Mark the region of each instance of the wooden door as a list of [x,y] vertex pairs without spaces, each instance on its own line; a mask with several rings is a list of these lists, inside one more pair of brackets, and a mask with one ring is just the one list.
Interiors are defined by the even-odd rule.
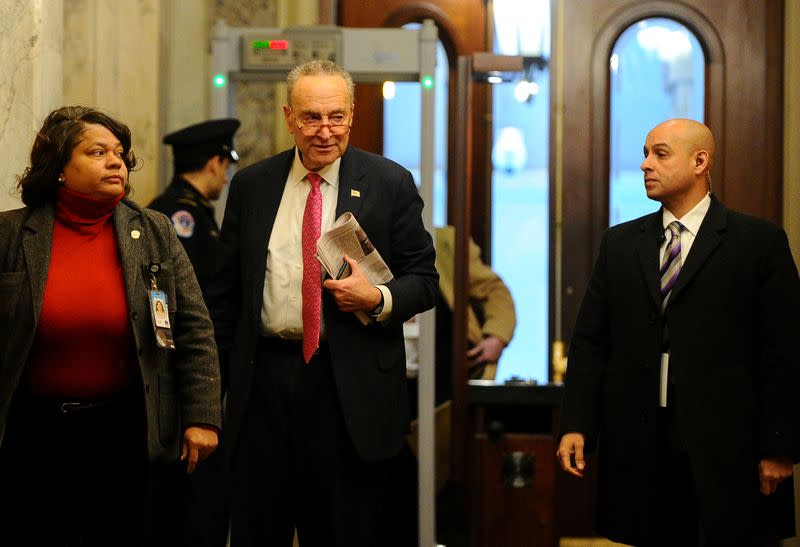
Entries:
[[609,59],[616,40],[625,29],[645,18],[664,17],[676,20],[694,32],[703,47],[706,59],[705,122],[716,136],[717,156],[713,173],[713,192],[729,207],[777,222],[781,221],[782,76],[783,0],[694,0],[691,4],[674,1],[608,0],[556,0],[563,21],[554,21],[554,37],[557,24],[562,28],[561,48],[553,47],[554,63],[562,63],[563,91],[560,107],[556,96],[553,105],[563,113],[562,136],[559,143],[556,127],[551,128],[552,146],[560,146],[560,166],[563,171],[563,252],[560,258],[564,282],[553,290],[553,301],[562,302],[560,323],[562,338],[568,342],[608,218],[609,156]]

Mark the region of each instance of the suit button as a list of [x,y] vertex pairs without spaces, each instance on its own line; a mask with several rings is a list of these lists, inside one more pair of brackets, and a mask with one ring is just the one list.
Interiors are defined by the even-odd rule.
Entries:
[[133,312],[131,315],[131,316],[133,320],[137,320],[138,318],[138,312]]
[[651,313],[648,318],[648,322],[650,325],[654,325],[656,321],[656,315]]
[[643,415],[640,417],[642,424],[647,423],[647,417]]

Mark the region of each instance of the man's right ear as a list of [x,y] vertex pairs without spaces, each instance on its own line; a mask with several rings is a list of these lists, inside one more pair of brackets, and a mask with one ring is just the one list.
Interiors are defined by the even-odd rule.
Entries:
[[283,110],[285,122],[289,132],[293,134],[296,127],[292,121],[292,112],[288,104],[283,104]]
[[207,161],[204,168],[207,171],[215,172],[221,167],[222,159],[220,155],[215,155],[210,158]]
[[695,170],[698,174],[705,170],[709,169],[709,159],[710,157],[708,151],[704,149],[701,149],[696,152],[695,159]]

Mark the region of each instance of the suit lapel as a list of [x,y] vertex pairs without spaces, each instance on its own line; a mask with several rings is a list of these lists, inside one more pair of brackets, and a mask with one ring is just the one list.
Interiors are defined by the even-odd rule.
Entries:
[[649,293],[655,305],[660,308],[661,303],[659,271],[659,251],[660,247],[659,243],[662,235],[661,210],[643,219],[640,225],[640,236],[636,246],[636,250]]
[[667,306],[676,299],[702,267],[713,252],[722,241],[726,227],[727,211],[712,195],[711,204],[692,245],[688,256],[684,257],[684,261],[676,283],[672,290]]
[[364,162],[359,157],[360,151],[348,146],[347,152],[343,155],[340,167],[338,195],[337,205],[335,217],[338,219],[344,212],[351,212],[358,219],[358,215],[361,205],[367,196],[368,188],[368,183],[363,180],[366,170],[364,166]]
[[51,256],[54,225],[54,211],[52,203],[35,209],[25,222],[26,233],[23,240],[23,246],[27,268],[27,272],[31,289],[35,324],[38,324],[42,305],[45,287]]
[[116,206],[113,216],[114,220],[115,234],[117,241],[124,273],[126,290],[130,309],[135,309],[137,299],[142,297],[136,292],[142,289],[139,283],[139,276],[143,275],[142,268],[142,243],[148,235],[144,234],[140,217],[141,213],[128,205],[123,201]]

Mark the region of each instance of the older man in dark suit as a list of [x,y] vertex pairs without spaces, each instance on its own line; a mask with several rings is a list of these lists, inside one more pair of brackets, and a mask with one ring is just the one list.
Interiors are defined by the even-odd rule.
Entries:
[[580,311],[571,343],[561,423],[562,436],[557,456],[564,470],[581,477],[587,465],[584,454],[599,443],[599,531],[612,539],[635,545],[760,545],[782,535],[793,535],[791,463],[798,461],[797,410],[797,350],[793,342],[799,330],[800,283],[784,231],[770,223],[726,209],[710,192],[710,175],[715,147],[710,130],[698,122],[676,119],[660,124],[647,135],[642,166],[646,195],[664,205],[658,212],[607,230]]
[[[296,67],[288,76],[288,103],[284,107],[285,120],[297,147],[240,170],[232,179],[220,240],[220,263],[208,295],[222,362],[229,378],[225,440],[233,471],[232,546],[290,545],[296,529],[302,546],[371,546],[392,543],[385,536],[394,489],[391,459],[401,448],[408,426],[402,322],[434,306],[437,281],[432,240],[421,221],[422,202],[410,173],[390,160],[347,146],[354,105],[353,83],[349,74],[333,63],[316,61]],[[324,280],[313,248],[320,234],[331,228],[339,214],[352,212],[393,273],[395,279],[377,287],[369,283],[357,262],[348,261],[353,274],[342,280]],[[373,317],[365,326],[354,314],[357,310]]]

